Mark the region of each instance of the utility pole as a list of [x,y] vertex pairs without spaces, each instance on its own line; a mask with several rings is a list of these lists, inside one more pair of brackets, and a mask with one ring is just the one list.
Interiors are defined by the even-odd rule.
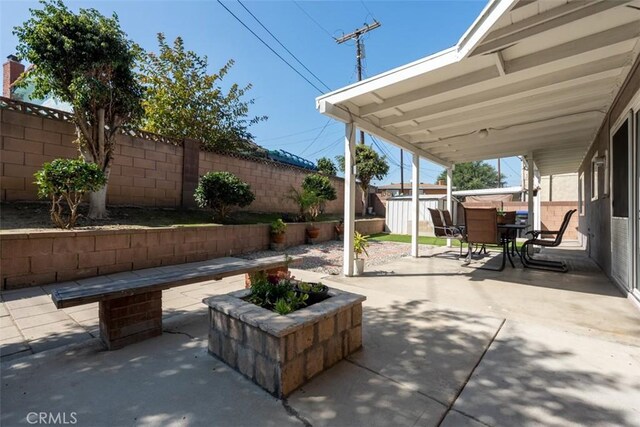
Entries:
[[497,188],[501,188],[501,161],[499,157],[497,160],[497,176],[498,174]]
[[[362,79],[362,60],[365,54],[364,49],[364,45],[361,39],[361,36],[368,32],[380,27],[381,25],[378,21],[374,20],[373,24],[366,24],[362,27],[357,29],[351,33],[342,36],[336,39],[337,44],[341,44],[351,39],[355,39],[356,43],[357,76],[360,82]],[[360,134],[360,144],[364,145],[364,133],[361,129]]]

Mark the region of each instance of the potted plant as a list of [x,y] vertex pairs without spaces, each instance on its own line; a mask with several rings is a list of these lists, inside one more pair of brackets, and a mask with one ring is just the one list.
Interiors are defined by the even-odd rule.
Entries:
[[505,215],[505,211],[502,210],[502,209],[498,209],[500,210],[497,210],[497,223],[500,224],[505,224],[506,222]]
[[334,229],[336,234],[336,240],[342,240],[342,239],[344,232],[344,225],[343,220],[341,220],[335,225]]
[[354,244],[353,242],[355,258],[356,273],[359,275],[363,274],[364,270],[364,259],[360,257],[363,253],[368,256],[366,248],[369,244],[367,237],[356,231],[354,234]]
[[295,286],[296,291],[303,295],[308,295],[308,298],[306,298],[307,304],[310,305],[322,301],[327,298],[328,294],[328,287],[320,282],[314,283],[299,281],[301,282],[296,283]]
[[276,244],[280,244],[284,243],[285,239],[285,233],[287,225],[280,217],[270,224],[270,230],[272,242]]

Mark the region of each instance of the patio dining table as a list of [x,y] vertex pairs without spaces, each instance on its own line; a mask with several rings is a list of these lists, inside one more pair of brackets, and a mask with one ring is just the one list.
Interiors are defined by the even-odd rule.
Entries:
[[525,230],[528,226],[527,224],[498,224],[498,230],[501,231],[503,241],[505,245],[511,244],[511,251],[507,245],[505,252],[507,256],[512,267],[515,268],[515,266],[511,257],[517,253],[520,257],[520,253],[517,248],[516,241],[516,236],[520,233],[517,233],[521,230]]

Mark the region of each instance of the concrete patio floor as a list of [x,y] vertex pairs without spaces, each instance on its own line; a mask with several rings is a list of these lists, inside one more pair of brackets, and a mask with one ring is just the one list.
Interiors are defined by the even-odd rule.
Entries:
[[[165,335],[113,352],[103,351],[96,339],[86,336],[74,346],[39,352],[36,342],[47,346],[46,334],[28,343],[33,354],[2,362],[2,426],[25,425],[28,412],[75,413],[79,426],[172,425],[271,426],[303,425],[326,426],[398,426],[629,425],[640,425],[640,314],[580,251],[567,249],[557,252],[570,261],[573,271],[565,274],[508,268],[500,274],[462,266],[450,253],[416,259],[406,258],[375,267],[364,276],[355,278],[325,277],[318,273],[295,271],[296,276],[309,280],[320,279],[326,284],[367,296],[363,317],[364,349],[308,383],[284,401],[277,400],[206,352],[207,323],[205,306],[192,300],[242,287],[241,278],[174,289],[182,295],[165,301]],[[19,299],[8,292],[2,295],[11,314],[35,300],[46,306],[44,294]],[[89,335],[96,324],[87,319],[82,332]],[[61,332],[58,339],[71,334]]]

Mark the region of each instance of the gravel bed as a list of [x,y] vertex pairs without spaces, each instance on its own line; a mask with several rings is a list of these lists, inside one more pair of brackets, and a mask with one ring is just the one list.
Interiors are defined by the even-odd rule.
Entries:
[[[303,262],[294,268],[318,272],[331,275],[338,275],[342,274],[342,267],[343,245],[343,241],[328,241],[312,245],[302,245],[288,248],[283,251],[261,251],[242,255],[243,258],[250,259],[254,259],[282,254],[294,255],[303,257]],[[410,254],[410,245],[405,243],[370,241],[370,245],[367,249],[369,256],[365,257],[367,266],[373,266],[383,264]],[[434,247],[421,244],[420,250],[424,251]]]

